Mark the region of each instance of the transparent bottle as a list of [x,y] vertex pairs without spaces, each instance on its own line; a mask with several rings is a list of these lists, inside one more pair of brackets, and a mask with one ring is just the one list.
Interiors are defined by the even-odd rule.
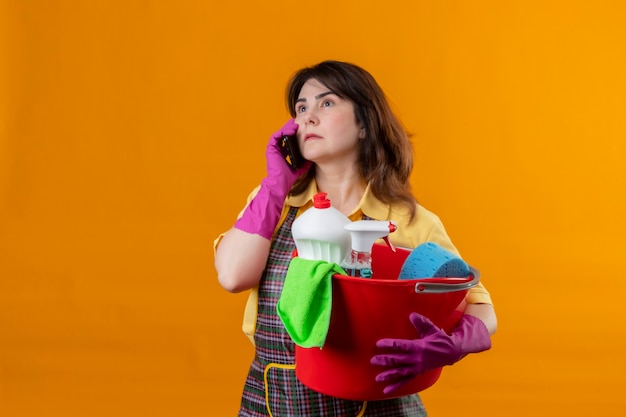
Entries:
[[388,239],[388,235],[396,230],[397,226],[393,221],[361,220],[347,224],[345,227],[350,233],[351,237],[351,248],[350,252],[343,260],[340,265],[346,272],[350,276],[366,278],[372,278],[372,257],[371,253],[372,247],[377,239],[383,238],[387,244],[394,250]]

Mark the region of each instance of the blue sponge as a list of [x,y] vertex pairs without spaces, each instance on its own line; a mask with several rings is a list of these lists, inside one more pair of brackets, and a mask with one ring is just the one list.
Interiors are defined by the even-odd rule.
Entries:
[[398,279],[410,279],[440,277],[466,277],[470,274],[469,266],[460,257],[438,245],[432,242],[426,242],[413,249],[404,262],[399,275]]

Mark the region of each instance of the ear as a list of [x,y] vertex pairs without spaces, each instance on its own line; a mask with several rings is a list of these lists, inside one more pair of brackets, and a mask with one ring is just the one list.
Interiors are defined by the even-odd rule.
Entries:
[[361,128],[359,134],[359,139],[364,139],[366,135],[366,131],[365,128]]

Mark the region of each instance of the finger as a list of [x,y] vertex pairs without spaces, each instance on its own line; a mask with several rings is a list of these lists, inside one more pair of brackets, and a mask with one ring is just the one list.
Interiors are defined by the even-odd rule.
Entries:
[[299,127],[299,126],[295,121],[294,119],[290,119],[283,127],[281,130],[282,136],[289,136],[294,135],[297,131]]
[[384,371],[376,375],[375,380],[378,382],[388,382],[392,383],[399,380],[403,380],[412,378],[417,374],[410,368],[402,367],[400,368],[396,368]]
[[414,312],[410,314],[409,318],[411,322],[417,331],[420,338],[424,338],[428,336],[439,332],[440,330],[431,320],[424,316]]
[[413,378],[411,377],[404,379],[393,383],[388,385],[383,389],[383,393],[387,395],[392,393],[396,391],[403,386]]
[[376,346],[379,348],[389,349],[400,352],[411,352],[415,350],[415,346],[414,345],[415,341],[411,340],[403,339],[381,339],[376,342]]
[[413,364],[414,360],[413,355],[401,354],[388,354],[384,355],[378,355],[374,356],[370,359],[370,363],[374,365],[383,366],[404,366]]

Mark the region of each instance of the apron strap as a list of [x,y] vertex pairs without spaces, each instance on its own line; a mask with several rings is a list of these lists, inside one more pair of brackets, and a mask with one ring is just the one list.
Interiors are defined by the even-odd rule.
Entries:
[[[295,370],[296,364],[288,364],[268,363],[264,369],[264,386],[265,390],[266,406],[269,416],[273,417],[273,415],[270,408],[269,401],[268,376],[267,378],[268,373],[272,368],[292,370]],[[366,409],[367,405],[367,401],[364,401],[362,406],[358,413],[355,417],[360,417],[364,416]]]

